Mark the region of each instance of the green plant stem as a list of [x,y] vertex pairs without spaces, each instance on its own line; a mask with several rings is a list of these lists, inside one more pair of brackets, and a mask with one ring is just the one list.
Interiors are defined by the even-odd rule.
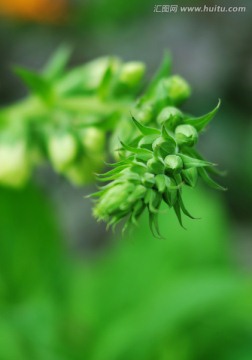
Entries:
[[103,101],[96,96],[81,96],[63,99],[55,99],[52,104],[46,102],[35,96],[30,96],[15,104],[2,108],[0,112],[0,123],[18,123],[20,120],[28,122],[32,119],[34,120],[37,117],[41,117],[55,110],[65,111],[74,114],[87,116],[86,115],[106,116],[114,113],[118,113],[122,115],[129,115],[133,102],[129,101],[119,101],[109,100]]

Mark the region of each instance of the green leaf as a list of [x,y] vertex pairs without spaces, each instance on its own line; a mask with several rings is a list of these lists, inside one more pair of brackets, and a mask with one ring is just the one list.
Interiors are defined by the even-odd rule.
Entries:
[[[188,155],[192,156],[201,160],[204,160],[202,156],[194,149],[192,148],[185,148],[182,150],[188,154]],[[208,171],[216,175],[221,176],[225,176],[227,173],[227,171],[223,170],[219,170],[215,168],[212,167],[208,169]]]
[[115,163],[109,163],[105,162],[105,165],[107,165],[111,167],[115,167],[123,165],[132,163],[133,159],[134,159],[134,155],[130,155],[130,156],[126,158],[123,160],[119,161]]
[[178,200],[173,206],[175,213],[180,224],[183,229],[184,227],[185,231],[186,229],[184,226],[182,221],[181,210],[180,205]]
[[192,168],[182,170],[181,175],[182,173],[182,177],[186,184],[192,187],[196,187],[195,186],[197,182],[198,176],[197,168],[193,167],[190,167]]
[[51,58],[46,65],[44,69],[43,73],[48,79],[53,80],[61,76],[67,64],[71,54],[72,50],[70,46],[65,45],[61,45],[55,52],[52,56]]
[[158,213],[158,210],[162,200],[162,195],[151,189],[150,190],[151,193],[149,202],[148,207],[148,208],[151,213]]
[[208,175],[207,171],[203,168],[199,168],[198,171],[198,172],[200,176],[206,184],[214,189],[218,190],[225,191],[228,189],[223,187],[217,183]]
[[213,119],[217,112],[220,106],[221,102],[220,98],[217,105],[212,111],[211,111],[207,114],[200,117],[192,118],[185,119],[184,122],[185,124],[189,124],[195,127],[198,131],[202,131],[212,119]]
[[167,188],[164,194],[163,195],[163,199],[169,207],[171,207],[176,203],[177,199],[177,190],[174,190],[167,187]]
[[131,221],[134,225],[138,225],[137,220],[141,214],[142,214],[145,209],[145,206],[142,200],[139,200],[134,207],[131,215]]
[[15,67],[14,70],[15,74],[19,76],[33,93],[39,96],[43,99],[47,101],[52,97],[52,90],[50,82],[47,80],[42,76],[36,73],[21,67]]
[[138,148],[132,147],[128,145],[124,144],[121,140],[121,144],[124,149],[133,153],[141,156],[142,157],[147,160],[151,158],[153,154],[152,153],[151,151],[143,148]]
[[178,193],[178,201],[181,209],[183,213],[187,216],[192,219],[197,219],[196,217],[192,216],[186,208],[183,201],[180,190]]
[[156,86],[162,78],[169,76],[171,69],[171,57],[168,51],[165,51],[163,59],[161,64],[158,70],[150,84],[146,93],[147,96],[151,95],[153,91],[154,91]]
[[102,99],[104,99],[109,96],[113,78],[113,59],[110,59],[108,66],[105,72],[100,84],[98,88],[98,96]]
[[104,178],[108,176],[114,175],[119,173],[123,170],[128,167],[128,164],[126,164],[118,166],[107,172],[102,174],[98,174],[96,175],[100,178]]
[[132,119],[134,123],[139,130],[143,135],[153,135],[157,134],[158,135],[160,134],[160,130],[153,128],[147,127],[143,125],[139,122],[132,116]]
[[158,215],[151,212],[149,212],[149,225],[153,236],[156,238],[162,239],[163,238],[160,233],[159,225],[158,220]]
[[183,160],[184,166],[187,169],[193,167],[209,167],[217,165],[215,164],[207,161],[196,159],[198,158],[193,158],[188,156],[181,153],[178,153],[178,154],[181,158]]

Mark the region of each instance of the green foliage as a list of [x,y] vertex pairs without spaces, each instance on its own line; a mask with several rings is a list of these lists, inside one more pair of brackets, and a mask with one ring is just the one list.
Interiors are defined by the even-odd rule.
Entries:
[[60,236],[54,223],[51,208],[37,188],[28,187],[19,192],[1,189],[0,213],[1,217],[0,242],[1,269],[0,274],[0,358],[5,360],[84,360],[115,360],[119,359],[160,360],[213,360],[246,360],[252,357],[251,338],[252,321],[251,296],[251,279],[241,274],[229,259],[227,248],[228,234],[226,217],[218,198],[211,197],[200,189],[195,193],[189,187],[185,192],[185,197],[195,213],[202,213],[203,219],[197,224],[190,221],[188,233],[177,227],[175,215],[168,218],[164,212],[160,216],[160,226],[165,235],[169,235],[170,241],[153,241],[148,230],[148,218],[144,216],[138,229],[135,229],[134,236],[123,241],[116,238],[112,249],[108,249],[91,262],[77,261],[64,253]]

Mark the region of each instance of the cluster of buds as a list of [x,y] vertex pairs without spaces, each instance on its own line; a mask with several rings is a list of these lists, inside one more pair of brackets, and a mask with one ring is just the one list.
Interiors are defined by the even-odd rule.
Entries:
[[[171,114],[174,115],[173,121],[178,121],[182,115],[181,111],[176,107],[187,99],[191,95],[191,90],[189,85],[184,78],[178,75],[172,75],[170,72],[170,58],[168,54],[166,54],[160,67],[153,79],[150,83],[143,95],[139,98],[131,109],[132,114],[141,124],[160,127],[164,121],[165,121],[169,118]],[[129,118],[128,114],[122,118],[118,123],[114,130],[110,141],[112,150],[117,148],[120,144],[119,139],[127,143],[131,141],[135,134],[135,128]],[[116,160],[118,157],[118,152],[115,153]]]
[[110,181],[92,196],[97,197],[94,213],[95,217],[106,222],[110,225],[114,226],[123,219],[127,218],[124,229],[130,224],[136,224],[137,220],[144,210],[148,209],[151,230],[155,236],[161,236],[158,225],[158,214],[160,206],[163,200],[169,207],[174,209],[179,222],[183,227],[181,213],[193,218],[186,208],[182,198],[182,190],[184,185],[192,187],[196,185],[198,177],[202,178],[207,184],[217,189],[224,189],[209,177],[208,171],[214,171],[214,164],[204,160],[197,152],[194,147],[197,142],[199,133],[213,117],[218,110],[219,104],[214,110],[202,117],[194,118],[184,115],[175,107],[169,106],[161,110],[157,117],[157,123],[161,128],[150,127],[142,124],[133,117],[133,122],[140,133],[130,145],[121,142],[121,153],[123,157],[120,161],[113,165],[113,169],[98,177],[103,181]]
[[[21,187],[28,181],[32,173],[33,168],[44,161],[48,161],[55,171],[65,176],[75,184],[82,185],[94,180],[94,174],[102,169],[106,155],[105,144],[107,133],[112,131],[121,118],[121,114],[127,112],[129,115],[129,109],[135,98],[145,71],[144,63],[134,61],[124,63],[116,57],[103,57],[67,71],[65,69],[69,54],[68,49],[62,47],[55,54],[40,74],[21,68],[16,68],[16,73],[24,82],[31,92],[31,96],[19,103],[0,110],[0,184],[15,187]],[[3,140],[5,133],[9,134],[7,141]]]
[[[183,185],[194,187],[199,176],[209,185],[217,189],[224,189],[210,178],[209,172],[216,172],[212,163],[205,161],[195,149],[199,134],[215,115],[220,105],[206,115],[196,118],[183,114],[178,106],[191,95],[190,86],[180,75],[170,75],[170,60],[167,56],[142,97],[135,101],[141,86],[145,68],[144,63],[134,61],[123,63],[120,59],[113,57],[103,57],[66,72],[65,67],[69,54],[67,49],[62,48],[54,56],[41,74],[18,68],[16,72],[31,90],[31,96],[24,101],[0,111],[0,184],[19,187],[29,179],[33,167],[43,160],[48,160],[56,172],[62,174],[75,184],[84,184],[90,181],[103,166],[106,155],[105,140],[110,136],[110,151],[117,161],[110,172],[99,176],[101,180],[109,183],[100,189],[94,196],[98,197],[94,211],[95,216],[111,225],[115,225],[124,218],[128,218],[126,224],[135,223],[146,207],[148,210],[152,232],[159,236],[157,216],[162,200],[174,210],[182,226],[181,212],[192,217],[185,207],[182,198]],[[6,142],[5,132],[10,134]],[[131,122],[130,111],[133,117]]]
[[44,161],[48,160],[56,172],[63,175],[73,183],[77,185],[90,182],[94,179],[94,173],[100,170],[104,163],[104,157],[105,135],[103,131],[94,127],[90,127],[77,131],[70,131],[54,129],[47,133],[43,132],[36,135],[36,139],[30,139],[27,134],[22,136],[14,137],[12,133],[4,137],[2,132],[0,138],[0,184],[6,186],[17,188],[24,186],[30,178],[33,168]]

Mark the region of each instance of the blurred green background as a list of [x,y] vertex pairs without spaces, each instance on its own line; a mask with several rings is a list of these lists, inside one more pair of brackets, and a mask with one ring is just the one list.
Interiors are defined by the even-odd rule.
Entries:
[[[200,141],[199,147],[206,157],[229,171],[222,181],[229,189],[226,193],[220,194],[203,187],[186,193],[188,207],[203,219],[186,222],[187,231],[180,228],[174,216],[167,210],[161,214],[161,230],[168,237],[164,240],[153,239],[149,230],[147,220],[143,218],[138,229],[123,238],[118,234],[109,233],[92,219],[90,202],[82,197],[94,190],[95,186],[76,189],[46,166],[38,170],[27,188],[17,191],[0,187],[0,360],[7,360],[73,360],[77,359],[100,360],[213,360],[252,360],[252,287],[251,280],[252,242],[251,204],[252,198],[252,169],[251,165],[252,143],[251,105],[252,63],[252,11],[250,2],[245,0],[239,5],[246,6],[246,13],[153,13],[155,4],[176,4],[172,1],[155,2],[138,0],[125,2],[112,0],[74,1],[22,0],[8,1],[0,0],[0,106],[8,105],[26,94],[26,90],[11,71],[13,65],[18,64],[33,69],[40,69],[54,49],[62,43],[68,43],[74,47],[70,67],[103,55],[117,55],[126,60],[139,60],[147,63],[149,79],[159,64],[165,49],[169,49],[173,57],[173,71],[185,77],[193,87],[193,97],[183,106],[186,111],[199,115],[213,108],[218,98],[222,98],[222,106],[218,115]],[[184,5],[216,5],[214,1],[176,1]],[[219,1],[217,5],[236,6],[238,1]]]

